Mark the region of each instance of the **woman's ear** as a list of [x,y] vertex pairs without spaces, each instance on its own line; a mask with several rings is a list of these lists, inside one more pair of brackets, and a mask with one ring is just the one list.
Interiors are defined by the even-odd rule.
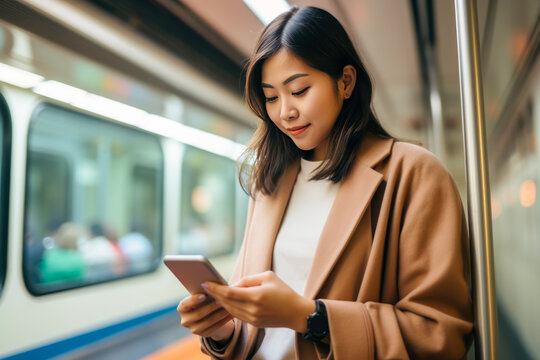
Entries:
[[341,79],[340,79],[344,85],[343,90],[343,95],[345,99],[348,99],[351,95],[354,89],[354,88],[356,81],[356,69],[351,65],[346,65],[343,69],[343,73]]

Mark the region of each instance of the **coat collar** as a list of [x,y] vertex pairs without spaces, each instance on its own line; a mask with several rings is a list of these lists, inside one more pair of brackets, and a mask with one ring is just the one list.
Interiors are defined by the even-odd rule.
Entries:
[[373,168],[379,163],[383,160],[390,155],[394,141],[394,138],[384,139],[371,134],[366,136],[362,141],[361,145],[359,149],[357,157],[355,161],[363,164],[368,167]]
[[[368,135],[363,140],[350,173],[343,181],[341,185],[320,237],[306,285],[305,296],[312,298],[316,296],[349,240],[353,231],[366,210],[376,190],[383,179],[382,175],[373,168],[390,154],[394,139],[383,139]],[[299,170],[299,160],[288,167],[280,180],[276,193],[271,196],[257,196],[248,235],[245,263],[245,275],[263,272],[271,268],[274,243]]]

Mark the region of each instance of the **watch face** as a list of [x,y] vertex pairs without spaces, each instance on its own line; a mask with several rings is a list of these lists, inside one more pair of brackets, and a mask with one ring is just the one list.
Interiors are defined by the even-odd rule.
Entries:
[[319,313],[311,319],[310,329],[309,329],[311,333],[315,336],[325,336],[327,332],[327,321],[326,317],[322,316],[323,315]]
[[323,339],[328,333],[328,322],[326,310],[323,303],[318,300],[317,299],[316,304],[317,305],[316,310],[313,314],[308,317],[307,326],[308,330],[306,339],[317,341]]

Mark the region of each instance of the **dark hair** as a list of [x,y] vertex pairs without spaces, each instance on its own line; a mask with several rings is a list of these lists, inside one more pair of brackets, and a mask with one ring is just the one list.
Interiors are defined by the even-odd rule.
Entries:
[[382,127],[371,109],[372,85],[370,78],[345,30],[336,18],[326,11],[315,7],[295,7],[279,16],[262,31],[247,67],[245,90],[246,101],[251,110],[262,120],[259,125],[244,155],[244,160],[241,164],[239,176],[242,187],[250,195],[260,191],[265,194],[272,194],[276,188],[285,168],[300,157],[309,157],[311,151],[300,150],[289,137],[279,130],[267,115],[265,98],[261,85],[261,75],[263,63],[283,47],[301,59],[309,66],[327,74],[337,82],[343,74],[343,70],[346,65],[352,65],[357,71],[356,83],[349,99],[344,102],[330,135],[328,152],[329,158],[311,179],[329,179],[334,182],[340,182],[350,170],[362,139],[367,132],[386,138],[391,137]]

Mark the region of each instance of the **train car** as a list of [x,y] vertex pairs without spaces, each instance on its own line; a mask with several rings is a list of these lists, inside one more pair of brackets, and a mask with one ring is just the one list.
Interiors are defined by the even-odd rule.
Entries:
[[[230,276],[243,235],[248,199],[238,182],[237,164],[258,122],[242,100],[243,67],[268,17],[249,0],[159,0],[145,1],[113,0],[4,0],[0,4],[0,359],[199,359],[198,340],[181,327],[176,305],[188,293],[162,263],[165,254],[205,254],[226,278]],[[396,137],[422,144],[436,155],[454,176],[468,212],[474,266],[493,260],[494,267],[474,273],[476,340],[468,358],[539,359],[540,312],[534,300],[540,296],[537,209],[540,64],[540,5],[539,1],[323,0],[282,0],[281,5],[315,5],[330,11],[345,25],[374,79],[374,108],[383,125]],[[473,5],[480,47],[476,61],[484,79],[477,90],[486,138],[469,142],[466,114],[465,70],[458,67],[466,56],[461,45],[474,30],[459,38],[462,3]],[[477,210],[472,175],[483,166],[490,166],[482,190],[487,192],[488,209]],[[487,255],[475,233],[475,217],[484,219]],[[485,150],[489,163],[478,164],[469,160],[473,145]]]
[[[2,213],[0,316],[0,357],[17,358],[82,357],[103,348],[99,343],[120,333],[134,343],[143,338],[151,345],[146,349],[123,351],[122,358],[142,356],[184,336],[176,310],[177,302],[188,293],[161,263],[165,254],[205,254],[226,277],[230,273],[243,231],[248,196],[237,186],[236,161],[252,131],[254,122],[238,95],[223,85],[209,80],[209,76],[127,28],[115,30],[100,11],[87,19],[107,33],[107,46],[130,47],[140,53],[153,54],[143,59],[137,54],[124,53],[120,55],[106,49],[98,52],[99,44],[76,33],[32,8],[17,2],[2,2],[0,28],[0,100],[2,127]],[[20,26],[18,19],[42,22],[40,34]],[[86,56],[78,50],[92,47],[97,58]],[[131,59],[132,55],[145,63],[136,65]]]

